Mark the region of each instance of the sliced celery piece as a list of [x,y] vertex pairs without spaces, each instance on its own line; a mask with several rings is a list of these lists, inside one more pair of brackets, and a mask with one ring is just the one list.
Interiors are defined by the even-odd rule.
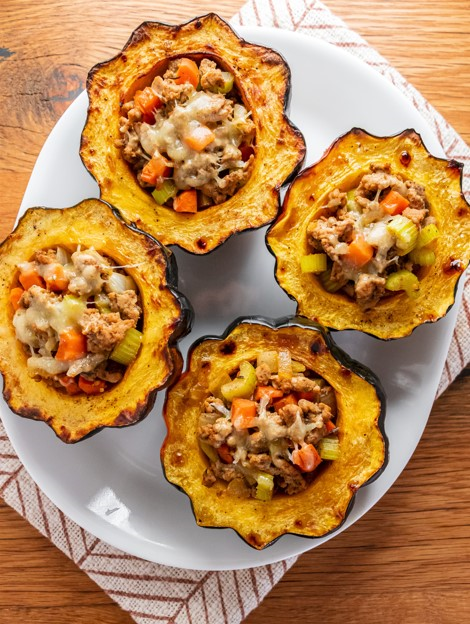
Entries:
[[408,253],[416,246],[419,230],[415,223],[403,215],[395,215],[387,225],[387,228],[390,233],[395,236],[397,249],[399,250],[399,255],[404,255]]
[[435,262],[436,259],[434,251],[428,248],[416,248],[411,251],[409,255],[410,260],[416,265],[425,266],[432,266]]
[[435,224],[429,224],[424,226],[419,233],[418,238],[416,245],[416,248],[419,249],[429,244],[439,237],[439,230]]
[[163,205],[170,199],[176,196],[177,192],[177,188],[175,182],[171,179],[167,179],[157,188],[152,191],[152,195],[157,204]]
[[141,332],[134,328],[128,329],[120,343],[117,344],[110,355],[110,359],[126,366],[134,360],[139,350],[143,335]]
[[232,402],[234,398],[240,397],[241,398],[250,398],[254,391],[257,384],[257,380],[255,368],[248,361],[242,361],[240,365],[240,375],[229,382],[222,385],[221,388],[221,393],[225,400]]
[[222,72],[223,79],[224,81],[222,86],[214,88],[214,92],[222,94],[226,94],[230,92],[232,90],[234,83],[234,76],[229,72],[223,71],[225,72]]
[[409,271],[405,269],[390,274],[386,279],[385,288],[391,291],[397,291],[404,290],[409,297],[416,298],[419,296],[419,281],[416,275]]
[[347,280],[338,281],[331,278],[331,270],[329,269],[320,274],[319,278],[322,285],[325,290],[330,293],[334,293],[341,289],[347,282]]
[[324,438],[319,441],[318,446],[318,451],[321,458],[327,460],[337,460],[340,456],[340,446],[338,437],[329,436]]
[[327,268],[327,255],[324,253],[318,253],[314,254],[303,255],[300,260],[301,271],[304,273],[319,273],[324,272]]
[[99,293],[94,296],[94,302],[101,314],[102,313],[103,314],[111,312],[110,301],[109,297],[104,293]]
[[255,499],[263,501],[267,501],[271,500],[273,494],[274,486],[274,476],[267,473],[259,473],[256,477],[257,485],[256,490],[256,494]]

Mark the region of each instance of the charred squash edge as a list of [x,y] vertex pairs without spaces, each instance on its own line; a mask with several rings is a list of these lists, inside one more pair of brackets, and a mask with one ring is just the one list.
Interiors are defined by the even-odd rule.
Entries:
[[[45,419],[38,408],[34,406],[21,407],[15,410],[10,406],[11,390],[6,384],[5,367],[0,371],[3,377],[3,396],[6,403],[12,412],[22,417],[43,422],[49,426],[60,440],[67,443],[77,443],[94,435],[105,428],[120,428],[137,424],[145,418],[153,407],[157,393],[162,391],[181,374],[183,360],[177,344],[180,339],[190,332],[193,318],[193,310],[188,298],[177,289],[178,277],[176,261],[172,252],[166,248],[158,241],[138,228],[125,222],[120,216],[119,211],[106,202],[94,198],[82,200],[73,206],[65,208],[54,208],[36,207],[28,209],[18,220],[13,230],[0,245],[0,251],[14,234],[30,212],[38,209],[50,211],[61,212],[79,208],[83,203],[96,202],[107,208],[113,217],[124,227],[149,240],[162,255],[162,259],[165,263],[165,287],[173,296],[176,304],[180,311],[179,318],[173,327],[167,343],[167,352],[164,356],[168,365],[168,375],[160,385],[147,393],[144,401],[137,403],[132,414],[129,414],[127,407],[117,412],[112,424],[102,425],[98,424],[86,434],[76,438],[71,438],[68,431],[63,435],[49,423],[51,419]],[[112,258],[113,254],[106,249],[107,254]],[[38,249],[42,241],[38,239]],[[12,327],[6,331],[14,331]],[[144,308],[143,315],[147,314]]]
[[[294,293],[287,290],[281,283],[278,272],[279,258],[271,246],[270,239],[279,222],[288,212],[288,203],[293,186],[300,180],[307,178],[323,160],[327,159],[335,148],[349,135],[382,141],[389,139],[415,137],[420,141],[420,148],[426,151],[428,157],[440,163],[446,163],[449,170],[458,170],[460,174],[459,178],[461,207],[468,219],[470,215],[470,206],[465,197],[462,190],[463,170],[464,165],[456,160],[433,156],[427,148],[420,134],[411,128],[406,129],[393,135],[382,136],[369,133],[361,128],[355,127],[340,136],[326,149],[321,157],[313,164],[303,169],[291,183],[286,192],[281,210],[277,218],[269,227],[265,236],[266,246],[275,259],[275,267],[274,272],[277,283],[286,293],[290,299],[297,303],[297,314],[302,315],[309,319],[322,324],[332,331],[349,330],[356,330],[382,340],[392,340],[408,336],[418,327],[422,325],[436,322],[445,317],[454,304],[460,280],[468,266],[470,260],[467,260],[455,282],[453,293],[445,312],[436,318],[432,315],[427,319],[410,323],[410,327],[396,335],[381,335],[372,327],[366,330],[357,319],[353,322],[337,327],[335,323],[329,322],[320,316],[307,316],[307,310],[302,309]],[[321,286],[315,289],[314,297],[319,290]],[[359,308],[357,317],[362,317]],[[393,299],[400,295],[392,295]]]
[[[280,188],[294,178],[303,165],[306,152],[305,140],[302,133],[290,120],[287,115],[291,94],[291,74],[289,66],[281,54],[265,46],[251,43],[238,36],[234,29],[223,19],[215,13],[209,13],[177,25],[161,22],[145,21],[132,33],[122,50],[109,60],[96,64],[89,72],[86,83],[89,100],[87,119],[81,135],[80,156],[85,167],[98,184],[103,200],[115,205],[122,213],[122,218],[155,236],[165,245],[176,245],[189,252],[198,255],[209,253],[222,244],[233,235],[260,228],[272,222],[280,211]],[[145,205],[139,200],[139,208],[135,210],[130,208],[134,200],[133,196],[128,195],[127,205],[121,205],[110,193],[103,192],[103,187],[107,185],[107,181],[100,181],[93,171],[94,167],[86,164],[96,152],[92,139],[88,138],[90,115],[95,106],[95,99],[90,96],[91,89],[101,69],[120,60],[127,62],[126,52],[129,48],[137,45],[148,37],[146,29],[159,27],[174,34],[193,25],[195,30],[200,31],[206,22],[213,22],[238,39],[240,50],[254,48],[276,57],[276,61],[266,59],[265,64],[282,64],[285,72],[283,105],[280,110],[281,120],[280,128],[286,128],[290,134],[297,153],[297,160],[277,184],[264,191],[264,202],[272,202],[272,194],[276,196],[276,205],[271,211],[269,218],[264,217],[252,226],[250,218],[246,216],[246,209],[243,205],[238,212],[245,212],[244,225],[235,224],[222,227],[225,205],[245,188],[251,188],[251,204],[260,206],[260,201],[257,195],[257,177],[261,177],[262,172],[253,171],[245,185],[231,198],[221,204],[213,206],[189,218],[195,218],[209,211],[214,215],[210,222],[217,222],[218,226],[211,235],[213,242],[208,242],[205,237],[207,223],[202,223],[197,234],[185,238],[182,234],[168,236],[164,230],[175,229],[166,217],[166,210],[171,212],[171,208],[159,207],[149,194]],[[145,219],[146,212],[151,210],[155,212],[159,222],[164,225],[158,230]],[[127,182],[135,189],[144,192],[136,180],[133,172],[128,168]],[[216,50],[211,52],[207,50],[191,50],[188,54],[204,54],[223,59]],[[188,215],[177,213],[178,226],[183,232]],[[256,127],[256,143],[262,142],[263,129]],[[172,56],[171,46],[168,46],[167,59]],[[253,207],[250,213],[255,214],[259,211]],[[245,197],[240,197],[241,202],[246,203]],[[256,101],[253,97],[252,105],[256,107]],[[135,80],[142,75],[137,74]],[[117,153],[117,157],[123,158]]]
[[[389,445],[385,430],[386,400],[385,391],[377,375],[364,365],[353,359],[334,342],[328,329],[323,327],[317,323],[301,316],[287,316],[276,319],[269,318],[262,316],[241,316],[234,320],[221,335],[208,335],[200,337],[189,348],[186,363],[187,367],[180,377],[180,380],[189,374],[191,359],[195,350],[199,345],[207,340],[212,340],[221,342],[228,338],[232,331],[241,324],[263,326],[274,330],[286,327],[297,327],[319,333],[324,341],[329,351],[343,368],[354,373],[373,387],[380,405],[380,411],[376,424],[383,441],[383,462],[373,475],[356,489],[350,486],[352,494],[342,519],[339,524],[329,531],[319,536],[310,536],[290,530],[279,534],[270,541],[260,546],[253,544],[234,528],[228,524],[224,526],[197,525],[207,529],[231,529],[248,545],[257,550],[262,550],[272,545],[285,535],[293,535],[313,540],[328,537],[339,531],[347,519],[354,505],[356,492],[378,479],[384,471],[388,463],[389,457]],[[194,503],[191,497],[182,486],[173,482],[168,478],[165,468],[165,455],[167,443],[171,435],[168,424],[168,416],[167,411],[169,394],[178,379],[173,384],[167,388],[163,413],[167,429],[167,433],[160,452],[163,474],[169,483],[186,495],[190,500],[193,516],[197,519]]]

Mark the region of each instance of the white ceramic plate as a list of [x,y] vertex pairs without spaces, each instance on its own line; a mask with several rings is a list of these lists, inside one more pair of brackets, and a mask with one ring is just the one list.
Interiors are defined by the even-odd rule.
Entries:
[[[314,539],[286,535],[261,553],[247,546],[231,529],[213,530],[196,527],[188,498],[164,480],[158,454],[166,432],[161,415],[163,399],[161,395],[147,419],[135,426],[117,430],[106,430],[71,447],[59,441],[46,425],[17,417],[2,403],[1,414],[9,436],[26,469],[49,498],[73,520],[99,538],[131,554],[163,564],[196,569],[234,569],[271,563],[313,548],[330,538]],[[421,133],[429,150],[437,155],[443,155],[437,141],[419,114],[402,94],[376,72],[339,49],[307,37],[272,29],[243,29],[245,38],[278,49],[286,58],[292,70],[291,120],[303,131],[308,145],[307,164],[313,163],[336,137],[357,125],[377,135],[395,134],[411,126]],[[388,397],[386,424],[390,455],[388,466],[377,481],[360,490],[343,529],[352,524],[376,503],[401,473],[420,439],[432,405],[454,325],[456,310],[436,324],[420,327],[409,338],[387,343],[352,331],[334,335],[339,345],[380,375]],[[274,260],[265,247],[265,228],[233,237],[219,249],[203,258],[175,250],[180,271],[180,289],[190,298],[196,313],[193,332],[180,343],[184,355],[192,341],[205,334],[220,334],[236,316],[258,314],[277,318],[294,312],[294,306],[274,280]],[[96,185],[82,165],[78,155],[80,134],[86,117],[87,96],[83,93],[64,114],[46,141],[33,172],[20,211],[32,206],[66,207],[99,193]]]

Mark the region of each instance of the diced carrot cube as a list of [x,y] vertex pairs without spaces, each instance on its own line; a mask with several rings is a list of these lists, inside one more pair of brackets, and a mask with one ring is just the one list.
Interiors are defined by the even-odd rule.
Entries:
[[23,288],[19,287],[14,287],[10,292],[10,302],[12,306],[15,311],[19,309],[19,303],[20,299],[24,292],[25,292]]
[[298,466],[304,472],[311,472],[322,462],[320,455],[312,444],[306,444],[299,449],[292,451],[292,457],[293,463]]
[[219,456],[225,464],[226,463],[233,463],[233,457],[231,453],[227,444],[222,444],[217,450]]
[[348,245],[348,249],[346,255],[347,260],[353,265],[359,268],[363,266],[372,259],[373,255],[373,247],[361,236],[356,236],[356,238]]
[[287,405],[297,405],[298,401],[296,396],[294,395],[296,394],[289,394],[278,401],[274,402],[273,406],[276,412],[283,408]]
[[199,69],[196,63],[192,60],[188,58],[182,58],[178,67],[177,72],[176,84],[190,83],[195,89],[199,83]]
[[205,147],[214,141],[215,137],[214,133],[208,127],[203,125],[199,125],[194,127],[189,130],[188,134],[184,136],[184,140],[189,147],[194,150],[198,152],[202,151]]
[[86,336],[76,329],[70,328],[60,333],[59,338],[59,346],[55,358],[60,361],[75,360],[86,356],[87,351],[87,345]]
[[391,215],[401,214],[405,208],[409,207],[409,201],[402,195],[398,191],[391,190],[386,196],[380,203],[380,205],[384,211]]
[[257,405],[255,401],[237,397],[233,399],[231,410],[231,418],[233,426],[238,430],[252,427],[257,414]]
[[89,380],[84,377],[80,374],[78,382],[78,385],[81,390],[87,394],[94,395],[98,395],[104,392],[106,388],[106,382],[102,380],[97,379],[93,380]]
[[19,276],[18,279],[21,284],[25,290],[28,290],[31,286],[36,285],[41,287],[45,287],[45,283],[43,279],[36,270],[32,269],[27,269],[29,270],[22,271]]
[[271,386],[258,386],[255,393],[255,401],[259,401],[265,397],[269,399],[269,403],[271,403],[273,399],[283,397],[283,391],[279,389],[275,388]]
[[173,201],[173,208],[176,212],[197,213],[197,191],[193,189],[191,190],[183,191],[176,196]]

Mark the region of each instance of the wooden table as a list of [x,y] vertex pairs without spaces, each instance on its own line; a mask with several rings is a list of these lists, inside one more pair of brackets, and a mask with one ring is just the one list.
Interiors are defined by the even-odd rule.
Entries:
[[[286,621],[341,623],[457,624],[470,621],[470,534],[468,510],[470,506],[470,441],[469,412],[470,376],[464,372],[436,403],[418,449],[400,479],[371,512],[358,523],[323,546],[303,555],[257,610],[246,619],[247,624],[275,623]],[[1,139],[0,170],[2,194],[0,240],[10,232],[36,157],[55,122],[82,89],[89,67],[109,57],[125,43],[130,32],[146,18],[176,23],[213,9],[228,19],[243,5],[243,0],[184,1],[142,0],[46,0],[36,3],[6,0],[0,6],[0,131]],[[470,139],[470,6],[468,0],[401,0],[372,2],[367,0],[325,0],[326,5],[363,36],[415,85],[469,143]],[[133,622],[82,572],[6,505],[0,504],[0,624],[123,624]]]

